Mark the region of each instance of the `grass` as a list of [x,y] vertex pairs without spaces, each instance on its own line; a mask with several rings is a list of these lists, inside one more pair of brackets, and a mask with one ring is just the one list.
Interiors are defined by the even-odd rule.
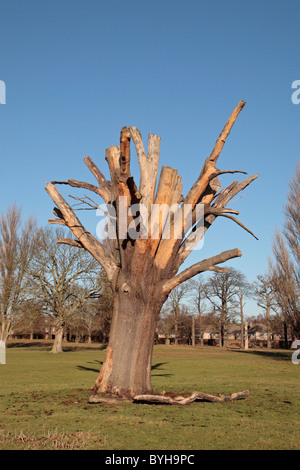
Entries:
[[243,401],[219,404],[198,402],[182,407],[178,406],[135,404],[100,405],[87,403],[90,391],[106,352],[98,345],[68,347],[68,351],[57,355],[49,354],[49,344],[41,342],[21,344],[7,349],[7,365],[0,365],[0,449],[81,449],[114,450],[185,450],[210,449],[300,449],[300,368],[291,361],[291,351],[260,350],[242,351],[222,351],[214,347],[155,346],[153,359],[152,380],[155,391],[175,391],[181,393],[197,390],[213,394],[222,393],[227,394],[247,389],[251,390],[251,396]]

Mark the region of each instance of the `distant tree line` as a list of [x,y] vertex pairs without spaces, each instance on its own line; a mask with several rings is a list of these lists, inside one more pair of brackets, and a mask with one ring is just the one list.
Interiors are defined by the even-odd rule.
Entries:
[[12,335],[29,335],[30,339],[35,335],[46,335],[55,337],[52,352],[62,352],[62,341],[64,337],[87,337],[90,342],[93,334],[103,341],[107,341],[112,311],[112,294],[104,272],[91,255],[84,250],[72,248],[68,245],[56,243],[57,238],[64,238],[64,228],[40,228],[31,216],[23,225],[20,210],[14,203],[0,219],[0,339],[5,342]]
[[251,298],[255,299],[260,310],[260,314],[246,319],[253,326],[264,325],[267,338],[267,346],[271,348],[271,333],[275,333],[283,337],[286,349],[291,339],[300,338],[300,172],[300,165],[298,163],[294,177],[290,180],[287,202],[284,208],[285,212],[285,219],[282,230],[276,230],[267,273],[258,275],[256,281],[251,284],[247,281],[243,273],[232,268],[226,273],[215,273],[206,280],[200,276],[172,292],[164,309],[164,314],[159,325],[167,338],[173,337],[175,345],[184,334],[190,343],[195,335],[193,316],[197,316],[198,320],[196,329],[200,344],[203,344],[203,337],[204,329],[218,335],[220,346],[227,346],[228,326],[236,324],[240,326],[240,337],[241,347],[244,347],[244,329],[245,319],[244,312],[245,302]]
[[[259,333],[266,337],[266,346],[270,348],[272,343],[272,336],[280,337],[281,344],[287,347],[294,338],[298,338],[300,332],[295,330],[293,322],[286,322],[269,274],[257,276],[257,280],[252,284],[248,283],[243,273],[232,268],[225,273],[215,273],[206,279],[201,275],[192,281],[175,289],[170,296],[164,308],[158,324],[158,335],[157,339],[162,338],[161,342],[177,344],[181,343],[194,344],[217,344],[221,347],[227,347],[229,338],[234,336],[242,349],[245,345],[245,325],[247,321],[249,335],[254,332]],[[250,316],[245,317],[245,304],[251,299],[255,299],[259,309]],[[217,341],[209,340],[216,337]]]

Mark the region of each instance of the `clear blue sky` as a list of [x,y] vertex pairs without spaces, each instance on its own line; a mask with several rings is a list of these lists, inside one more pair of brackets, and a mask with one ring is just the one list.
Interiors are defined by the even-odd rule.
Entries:
[[[24,219],[33,212],[44,226],[52,215],[53,204],[44,189],[46,180],[74,178],[94,182],[83,162],[84,155],[90,155],[108,177],[104,154],[105,148],[118,143],[120,130],[123,125],[136,125],[146,140],[149,131],[162,136],[161,163],[176,168],[183,175],[184,193],[192,185],[232,110],[241,99],[247,102],[227,141],[218,163],[220,169],[240,169],[252,174],[259,172],[259,178],[247,190],[248,195],[232,206],[240,211],[240,218],[259,238],[259,242],[227,219],[217,220],[207,234],[203,250],[192,254],[189,264],[225,250],[238,247],[243,251],[243,257],[228,264],[244,272],[250,282],[266,270],[275,226],[281,226],[289,179],[293,175],[300,153],[299,137],[300,107],[291,103],[292,81],[300,79],[299,40],[300,1],[201,1],[188,0],[184,2],[165,0],[156,1],[44,0],[0,0],[0,79],[6,82],[8,103],[0,106],[0,212],[5,211],[10,203],[15,201],[22,206]],[[96,217],[88,222],[93,232],[97,222]],[[255,313],[255,306],[249,304],[247,314]],[[225,176],[222,181],[229,184],[233,177]]]

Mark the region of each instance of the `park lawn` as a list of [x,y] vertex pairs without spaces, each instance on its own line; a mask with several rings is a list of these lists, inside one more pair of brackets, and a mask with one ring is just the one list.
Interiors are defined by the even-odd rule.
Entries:
[[17,347],[7,347],[7,365],[0,365],[0,449],[75,449],[120,450],[183,450],[212,449],[300,449],[300,366],[293,364],[291,360],[292,351],[268,350],[233,351],[210,347],[166,346],[154,346],[152,378],[154,391],[174,391],[180,393],[198,391],[214,394],[220,393],[227,394],[249,389],[251,393],[250,397],[241,401],[216,404],[199,402],[184,406],[137,404],[126,403],[113,405],[88,404],[90,391],[106,352],[99,345],[67,347],[69,351],[55,355],[49,354],[50,347],[42,343],[22,343]]

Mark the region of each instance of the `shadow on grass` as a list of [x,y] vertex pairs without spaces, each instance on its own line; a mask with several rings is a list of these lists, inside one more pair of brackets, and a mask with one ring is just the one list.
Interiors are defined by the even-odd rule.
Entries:
[[88,351],[86,350],[92,351],[90,350],[97,351],[101,351],[106,350],[107,345],[102,345],[98,347],[80,346],[76,345],[72,346],[73,345],[69,345],[67,346],[63,346],[63,352],[67,352],[82,351]]
[[46,341],[47,342],[39,342],[35,343],[31,342],[8,342],[6,345],[7,348],[25,348],[36,347],[40,348],[40,347],[44,348],[48,348],[52,347],[52,344]]
[[[98,364],[97,370],[96,368],[82,366],[78,365],[77,368],[77,369],[85,371],[96,372],[98,373],[103,363],[103,361],[96,361],[96,360],[91,363],[91,364],[96,363],[94,364]],[[152,364],[151,370],[164,370],[160,368],[162,367],[161,366],[168,363],[158,363],[153,365]],[[163,377],[169,377],[173,375],[174,374],[154,374],[151,376],[156,377],[160,376]]]
[[86,367],[78,365],[77,368],[79,370],[94,372],[99,373],[100,367],[102,366],[103,362],[104,361],[98,361],[96,360],[91,363],[92,365],[93,363],[98,364],[97,368],[87,367]]
[[[151,368],[152,372],[154,370],[165,370],[160,366],[167,364],[167,362],[163,362],[165,363],[161,363],[153,364]],[[174,374],[152,374],[153,377],[170,377]]]
[[273,351],[265,350],[267,351],[261,350],[257,350],[253,349],[248,351],[240,350],[233,350],[230,352],[241,354],[255,355],[264,358],[269,358],[278,361],[291,361],[292,351],[286,350],[278,352],[279,351]]
[[[46,340],[44,341],[34,341],[27,340],[29,341],[9,341],[6,345],[7,348],[42,348],[47,350],[51,350],[53,346],[53,341]],[[106,349],[107,345],[103,344],[96,346],[89,346],[86,342],[86,344],[82,343],[82,345],[69,343],[63,343],[63,352],[85,351],[90,350],[101,351]]]

